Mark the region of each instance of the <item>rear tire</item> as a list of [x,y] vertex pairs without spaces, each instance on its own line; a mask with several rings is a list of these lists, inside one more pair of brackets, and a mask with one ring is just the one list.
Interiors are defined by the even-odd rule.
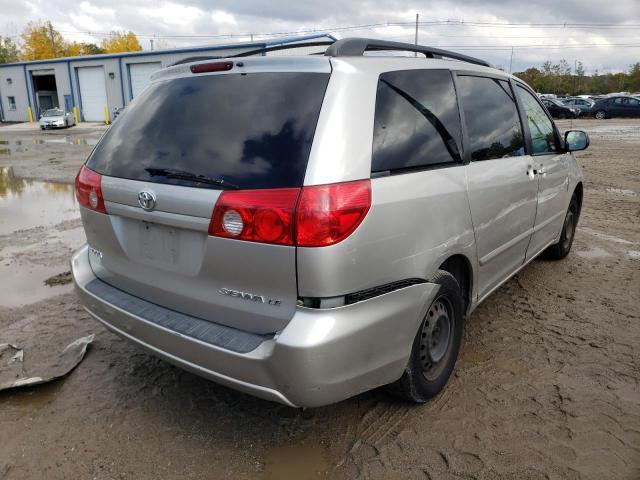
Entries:
[[559,242],[547,248],[544,253],[544,257],[554,260],[559,260],[565,258],[571,250],[572,244],[575,236],[575,232],[579,218],[580,209],[578,200],[576,195],[574,194],[571,199],[565,218]]
[[600,120],[608,118],[607,117],[606,112],[603,110],[599,110],[595,112],[595,118]]
[[453,370],[457,359],[463,333],[464,304],[460,287],[454,276],[445,271],[439,270],[430,282],[438,284],[440,288],[421,323],[413,343],[409,360],[406,368],[401,378],[386,388],[395,395],[415,403],[423,403],[440,393],[445,386]]

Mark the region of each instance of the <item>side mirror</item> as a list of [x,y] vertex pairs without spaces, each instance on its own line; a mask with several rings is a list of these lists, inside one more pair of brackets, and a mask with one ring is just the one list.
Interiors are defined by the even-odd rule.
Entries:
[[566,134],[564,136],[566,150],[571,152],[584,150],[589,147],[590,142],[589,137],[586,132],[577,130],[571,130],[564,133]]

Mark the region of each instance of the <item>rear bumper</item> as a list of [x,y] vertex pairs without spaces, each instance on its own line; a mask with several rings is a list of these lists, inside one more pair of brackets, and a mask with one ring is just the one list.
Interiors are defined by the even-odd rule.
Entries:
[[[71,261],[72,272],[77,292],[87,312],[108,329],[166,361],[216,382],[258,397],[296,407],[312,407],[330,404],[396,380],[401,376],[407,362],[415,334],[428,306],[437,293],[438,286],[430,283],[415,285],[348,306],[331,309],[312,309],[299,307],[285,329],[274,336],[264,336],[251,351],[240,351],[215,345],[188,333],[198,328],[178,328],[180,319],[162,324],[143,318],[145,309],[127,309],[126,303],[111,301],[112,296],[100,293],[112,290],[114,294],[126,296],[133,302],[144,302],[151,308],[155,306],[105,284],[96,278],[90,267],[87,245],[74,255]],[[222,327],[224,335],[233,335],[233,329]],[[89,284],[100,284],[100,289],[91,288]],[[254,335],[236,330],[239,335]]]

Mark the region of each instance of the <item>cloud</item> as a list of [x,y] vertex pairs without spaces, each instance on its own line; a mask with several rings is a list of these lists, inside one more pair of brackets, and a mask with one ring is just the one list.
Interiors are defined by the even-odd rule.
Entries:
[[[540,64],[547,59],[556,62],[561,58],[583,61],[588,70],[613,71],[625,69],[640,57],[640,47],[618,47],[614,45],[640,45],[640,28],[555,28],[469,24],[468,22],[517,23],[606,23],[622,27],[626,24],[640,23],[640,3],[636,0],[617,0],[606,5],[592,0],[433,0],[428,3],[406,0],[329,0],[306,2],[295,0],[219,0],[214,3],[207,0],[84,0],[80,2],[69,0],[0,0],[0,34],[17,36],[28,21],[48,18],[68,39],[100,42],[104,33],[114,29],[131,30],[138,34],[143,48],[148,48],[151,36],[176,46],[208,44],[245,40],[248,36],[229,39],[210,37],[215,35],[281,32],[292,32],[352,25],[402,22],[407,24],[387,27],[381,26],[347,30],[334,30],[337,36],[370,36],[413,43],[415,11],[421,13],[421,21],[452,20],[449,25],[421,24],[419,31],[420,43],[447,48],[484,58],[508,70],[511,61],[513,71]],[[561,44],[580,48],[557,48]],[[614,46],[580,46],[593,44]],[[533,49],[521,47],[539,45]]]

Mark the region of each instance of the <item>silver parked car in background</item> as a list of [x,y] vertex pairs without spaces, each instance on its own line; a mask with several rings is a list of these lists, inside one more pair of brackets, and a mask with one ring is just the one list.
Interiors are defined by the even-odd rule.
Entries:
[[[583,198],[583,177],[572,152],[589,146],[585,132],[569,131],[562,137],[534,92],[523,82],[474,58],[432,48],[366,39],[343,39],[332,44],[323,56],[292,57],[266,56],[209,60],[168,68],[152,76],[152,83],[105,134],[77,176],[76,191],[88,243],[71,260],[74,282],[85,308],[98,322],[127,340],[172,363],[211,380],[260,397],[297,407],[323,406],[383,385],[410,401],[423,402],[440,392],[452,373],[461,342],[464,319],[496,289],[538,255],[561,259],[570,252]],[[416,50],[422,57],[367,56],[369,50]]]
[[52,128],[66,128],[75,125],[75,119],[72,113],[59,108],[54,108],[45,111],[41,116],[39,120],[39,125],[42,130]]

